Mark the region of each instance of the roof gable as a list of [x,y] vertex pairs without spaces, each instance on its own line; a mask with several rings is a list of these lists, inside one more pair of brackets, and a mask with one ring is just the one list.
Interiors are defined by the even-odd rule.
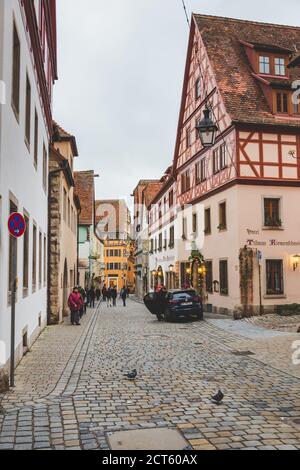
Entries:
[[[253,75],[253,70],[242,42],[246,42],[256,48],[269,46],[275,48],[280,46],[281,50],[290,51],[300,51],[300,28],[226,18],[194,14],[194,20],[199,30],[213,69],[220,92],[223,98],[227,110],[232,120],[242,122],[259,124],[299,126],[299,122],[294,120],[280,119],[274,117],[259,83]],[[291,74],[291,80],[300,79],[300,69],[294,69]]]

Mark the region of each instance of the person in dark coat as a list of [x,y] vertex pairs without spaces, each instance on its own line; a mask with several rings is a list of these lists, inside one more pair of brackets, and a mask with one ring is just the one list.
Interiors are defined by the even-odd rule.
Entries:
[[96,296],[98,303],[100,301],[101,293],[101,291],[99,287],[96,289]]
[[91,308],[95,308],[95,303],[96,295],[94,287],[92,286],[90,289],[89,293],[90,307]]
[[123,306],[126,307],[126,301],[128,294],[128,290],[124,285],[123,288],[121,290],[120,294],[120,298],[121,298],[123,302]]
[[85,290],[86,295],[85,300],[85,311],[90,303],[90,296],[88,287],[86,287]]
[[86,315],[86,293],[84,288],[80,287],[78,289],[80,293],[83,300],[83,304],[81,309],[80,312],[80,318],[82,318],[85,313]]
[[112,289],[109,287],[106,292],[107,307],[112,307]]
[[157,318],[160,322],[164,320],[164,316],[167,305],[167,301],[166,297],[167,291],[165,287],[163,286],[162,285],[160,289],[156,291],[155,296],[155,300],[157,307]]
[[116,302],[118,294],[117,289],[115,286],[113,286],[111,291],[111,295],[113,304],[113,307],[116,307]]
[[102,297],[104,303],[107,299],[107,288],[105,283],[102,289]]

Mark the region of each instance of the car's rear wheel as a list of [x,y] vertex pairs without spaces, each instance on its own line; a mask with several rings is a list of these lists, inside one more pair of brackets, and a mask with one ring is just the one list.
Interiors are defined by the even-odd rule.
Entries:
[[170,322],[174,320],[174,315],[169,311],[171,310],[167,309],[166,308],[164,316],[165,320],[165,321]]

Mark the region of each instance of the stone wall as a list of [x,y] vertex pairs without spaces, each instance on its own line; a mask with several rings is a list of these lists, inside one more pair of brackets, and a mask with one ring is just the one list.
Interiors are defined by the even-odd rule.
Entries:
[[[58,173],[51,176],[49,191],[49,238],[48,242],[49,258],[49,286],[48,288],[50,316],[50,324],[57,324],[59,321],[59,282],[60,252],[60,228],[61,216],[60,211],[61,203],[60,205],[61,193],[61,173]],[[59,166],[57,162],[50,159],[49,166],[51,171],[59,169]]]

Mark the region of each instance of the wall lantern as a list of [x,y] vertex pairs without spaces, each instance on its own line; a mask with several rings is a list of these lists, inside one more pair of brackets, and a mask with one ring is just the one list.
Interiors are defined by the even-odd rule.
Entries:
[[189,266],[186,270],[186,272],[189,276],[190,275],[192,271],[190,267]]
[[300,261],[300,255],[295,255],[293,258],[293,271],[296,271],[298,268]]
[[154,271],[153,269],[152,274],[155,278],[158,274],[159,273],[155,270]]
[[204,117],[196,126],[196,130],[198,131],[202,144],[204,148],[212,147],[215,143],[216,137],[216,133],[218,129],[217,125],[212,121],[211,116],[211,112],[209,108],[207,107],[204,111]]
[[171,265],[169,267],[169,272],[173,273],[174,271],[174,267],[175,266]]

